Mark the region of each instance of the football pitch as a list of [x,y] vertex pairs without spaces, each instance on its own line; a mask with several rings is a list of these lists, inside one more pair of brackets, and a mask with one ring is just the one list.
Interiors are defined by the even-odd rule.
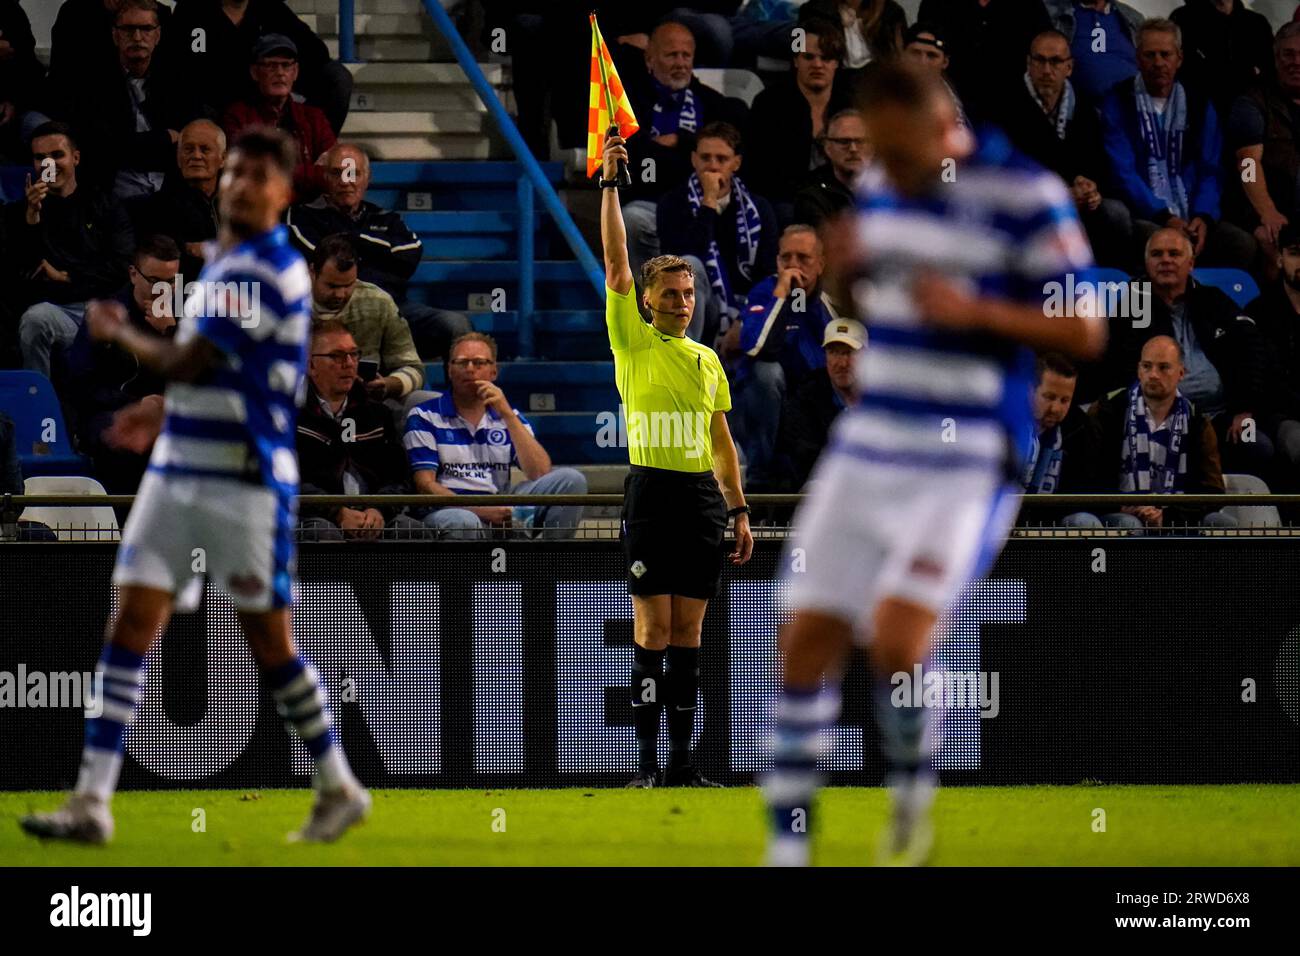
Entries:
[[[8,866],[504,865],[509,866],[749,866],[761,863],[766,819],[758,789],[749,787],[717,790],[376,790],[371,819],[332,846],[290,845],[283,838],[304,821],[312,798],[306,790],[122,792],[113,801],[118,833],[110,847],[82,847],[38,842],[17,829],[19,815],[58,806],[62,794],[0,792],[0,864]],[[946,787],[935,802],[935,865],[1022,866],[1300,865],[1300,785],[1154,786]],[[814,847],[820,865],[870,865],[887,810],[886,792],[876,788],[830,788],[821,795]]]

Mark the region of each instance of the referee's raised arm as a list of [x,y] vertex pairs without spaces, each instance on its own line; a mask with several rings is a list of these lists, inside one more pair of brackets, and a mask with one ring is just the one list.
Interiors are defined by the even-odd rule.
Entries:
[[[610,186],[602,190],[601,227],[607,286],[620,295],[626,294],[633,288],[633,276],[630,268],[625,228],[617,188]],[[613,135],[606,138],[603,157],[602,181],[613,181],[617,176],[619,160],[627,161],[628,155],[623,137]]]

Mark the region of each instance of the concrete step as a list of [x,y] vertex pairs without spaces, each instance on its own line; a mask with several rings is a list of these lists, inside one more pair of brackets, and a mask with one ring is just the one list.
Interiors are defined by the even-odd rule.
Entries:
[[[450,47],[440,37],[432,38],[398,36],[370,36],[358,34],[356,40],[357,56],[363,61],[432,61],[449,62],[454,59]],[[337,37],[322,36],[332,59],[339,59],[339,46]]]
[[[360,112],[369,111],[392,112],[415,111],[462,111],[486,113],[487,108],[470,85],[455,87],[451,86],[381,85],[364,84],[354,87],[351,110]],[[507,111],[513,113],[517,107],[512,92],[496,89],[496,95]]]
[[[468,84],[465,74],[457,63],[406,62],[388,62],[345,64],[352,73],[356,85],[450,85],[459,86]],[[488,82],[494,85],[501,85],[509,82],[509,70],[507,64],[495,63],[480,63],[479,66]]]
[[588,485],[588,492],[594,494],[603,494],[622,493],[625,479],[629,469],[627,464],[588,464],[575,467],[586,477]]
[[[422,0],[355,0],[355,9],[358,15],[394,15],[413,16],[417,15],[428,20]],[[302,18],[306,14],[338,15],[338,0],[287,0],[287,6]]]
[[372,112],[350,113],[343,127],[343,135],[348,139],[356,136],[379,135],[404,136],[423,134],[447,134],[482,133],[486,131],[488,124],[485,112],[467,111],[409,111],[388,112]]
[[[429,17],[419,14],[399,14],[359,13],[354,16],[354,30],[357,37],[399,36],[404,37],[422,36],[431,38],[440,36]],[[332,12],[299,16],[302,20],[312,25],[315,32],[322,37],[339,35],[337,7]]]
[[[353,109],[360,111],[468,111],[486,113],[486,108],[458,65],[454,63],[381,63],[348,64],[354,76]],[[514,95],[508,88],[510,81],[509,71],[500,64],[480,64],[487,79],[496,89],[498,98],[510,113],[515,110]]]
[[439,134],[437,135],[390,136],[380,135],[349,135],[349,139],[363,145],[373,158],[381,160],[478,160],[507,158],[508,147],[495,145],[494,138],[481,134]]

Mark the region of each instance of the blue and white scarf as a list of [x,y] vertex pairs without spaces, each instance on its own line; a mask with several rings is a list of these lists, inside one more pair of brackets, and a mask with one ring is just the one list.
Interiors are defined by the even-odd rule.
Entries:
[[[756,205],[740,178],[733,175],[731,179],[730,205],[736,209],[737,253],[736,267],[746,279],[752,279],[761,233],[761,218]],[[745,299],[744,294],[733,293],[727,269],[723,267],[720,250],[716,240],[711,238],[704,264],[712,288],[722,304],[723,312],[732,319],[738,316]],[[703,191],[698,175],[693,172],[688,182],[688,196],[693,215],[698,216],[702,203]]]
[[1071,83],[1066,79],[1063,92],[1058,100],[1055,113],[1050,113],[1047,109],[1031,80],[1028,71],[1024,75],[1024,81],[1030,95],[1047,116],[1053,118],[1055,125],[1055,131],[1058,139],[1064,140],[1068,125],[1072,121],[1076,106],[1076,96]]
[[1061,468],[1063,461],[1063,439],[1059,424],[1040,436],[1035,432],[1031,438],[1031,445],[1026,458],[1026,464],[1021,476],[1021,482],[1026,492],[1047,494],[1055,492],[1059,482]]
[[[1167,420],[1167,427],[1154,432],[1150,431],[1146,403],[1136,382],[1129,390],[1125,426],[1125,442],[1122,452],[1120,491],[1125,492],[1181,493],[1186,473],[1186,456],[1184,442],[1190,430],[1191,404],[1178,392]],[[1160,445],[1164,453],[1159,463],[1154,461],[1151,451],[1153,445]]]
[[694,95],[689,86],[681,90],[675,91],[652,77],[651,80],[656,93],[656,100],[652,110],[650,133],[651,137],[666,136],[680,131],[694,133],[697,129],[699,118]]
[[1181,83],[1175,82],[1162,115],[1157,112],[1151,96],[1147,91],[1143,77],[1139,74],[1135,79],[1135,94],[1137,114],[1148,153],[1147,164],[1147,181],[1153,192],[1178,217],[1185,220],[1189,218],[1189,201],[1181,175],[1181,166],[1187,122],[1187,102],[1185,89]]

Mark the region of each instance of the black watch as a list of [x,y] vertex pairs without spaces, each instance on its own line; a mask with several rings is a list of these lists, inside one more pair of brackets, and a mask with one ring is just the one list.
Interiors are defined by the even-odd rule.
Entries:
[[619,184],[617,179],[604,179],[603,177],[598,180],[598,184],[601,189],[618,188]]
[[727,511],[727,518],[729,519],[734,518],[742,514],[748,515],[751,514],[751,508],[747,505],[742,505]]

